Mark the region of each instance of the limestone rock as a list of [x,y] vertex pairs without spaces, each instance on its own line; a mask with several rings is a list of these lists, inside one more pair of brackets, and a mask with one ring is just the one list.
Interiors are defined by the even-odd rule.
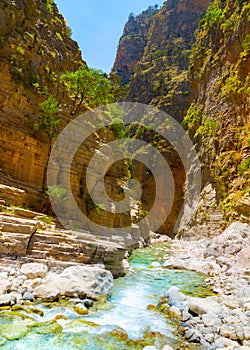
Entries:
[[74,297],[88,297],[92,299],[97,299],[102,296],[107,296],[111,293],[113,285],[113,279],[112,274],[108,271],[98,267],[84,266],[73,266],[68,268],[67,268],[60,274],[52,273],[48,273],[40,285],[33,289],[33,293],[34,297],[44,299],[55,299],[61,296]]
[[204,253],[204,257],[212,256],[217,257],[222,256],[229,257],[237,254],[241,251],[243,247],[246,248],[246,245],[250,246],[250,227],[248,224],[239,222],[234,222],[221,234],[217,237],[213,238],[207,247]]
[[45,277],[48,270],[48,268],[45,264],[39,263],[26,263],[28,264],[23,264],[21,268],[21,273],[25,275],[26,277],[30,279],[34,279],[38,277],[42,277],[41,278]]
[[14,304],[12,295],[10,294],[2,294],[4,295],[0,295],[0,306],[7,306],[12,305]]
[[74,306],[74,311],[80,315],[86,315],[88,314],[88,310],[83,304],[79,303]]
[[217,339],[214,343],[215,348],[226,348],[231,346],[231,347],[235,348],[239,347],[239,343],[235,341],[229,339],[227,338],[221,337]]
[[10,324],[5,324],[1,326],[0,334],[1,332],[2,336],[11,341],[20,339],[24,337],[28,332],[28,330],[29,330],[27,326],[19,324],[20,325]]

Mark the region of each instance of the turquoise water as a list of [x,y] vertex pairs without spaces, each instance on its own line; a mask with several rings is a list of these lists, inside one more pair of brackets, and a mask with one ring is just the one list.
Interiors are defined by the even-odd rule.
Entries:
[[[181,339],[175,335],[176,325],[155,309],[161,295],[165,293],[170,286],[176,285],[183,291],[195,296],[205,295],[209,293],[204,284],[204,276],[190,272],[169,270],[161,267],[157,268],[150,268],[150,264],[154,261],[161,261],[168,249],[168,245],[161,245],[135,251],[130,261],[131,269],[126,277],[116,279],[112,295],[107,302],[101,300],[92,308],[87,316],[80,316],[74,312],[68,303],[48,304],[38,305],[44,312],[44,316],[30,315],[32,319],[22,318],[18,316],[11,318],[2,312],[0,332],[2,336],[0,340],[0,349],[23,350],[62,350],[85,349],[89,350],[130,349],[141,349],[145,346],[154,344],[159,347],[164,344],[169,344],[178,349]],[[9,325],[14,325],[14,330],[10,329],[9,333],[17,331],[19,340],[6,340]]]

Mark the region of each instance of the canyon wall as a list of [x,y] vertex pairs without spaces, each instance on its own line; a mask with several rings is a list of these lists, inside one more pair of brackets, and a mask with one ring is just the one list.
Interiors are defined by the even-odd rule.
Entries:
[[[198,207],[189,226],[182,225],[179,229],[179,235],[211,235],[223,229],[229,220],[240,220],[249,222],[249,169],[250,165],[249,150],[250,146],[249,132],[249,5],[247,1],[228,0],[224,1],[214,0],[210,6],[210,1],[186,1],[172,0],[164,3],[163,7],[154,17],[148,32],[148,37],[143,54],[137,63],[130,84],[128,100],[153,105],[170,114],[186,128],[196,147],[202,166],[202,177],[203,189]],[[166,143],[162,151],[171,166],[175,181],[177,195],[176,199],[177,207],[158,232],[173,236],[173,224],[183,201],[183,188],[185,180],[183,169]],[[144,186],[149,189],[142,198],[146,208],[153,200],[152,187],[146,175],[147,171],[138,170],[136,176],[143,179]],[[137,131],[137,136],[149,140],[149,131]],[[126,52],[122,40],[119,50]],[[119,54],[115,63],[115,67],[119,65]],[[159,204],[159,210],[166,210]]]
[[[59,115],[60,120],[58,134],[72,120],[71,109],[72,102],[69,96],[64,92],[60,83],[60,75],[68,71],[75,71],[80,67],[86,67],[86,63],[82,59],[78,45],[70,37],[70,29],[66,24],[64,19],[53,2],[42,0],[17,0],[12,2],[2,1],[0,5],[0,52],[1,56],[0,69],[0,142],[1,155],[0,164],[0,174],[1,182],[13,186],[17,186],[30,194],[23,205],[37,210],[52,213],[46,191],[46,171],[51,147],[55,141],[56,137],[51,137],[48,130],[37,129],[37,125],[41,112],[40,104],[50,96],[57,98],[59,109]],[[122,215],[101,210],[92,201],[85,185],[87,166],[95,150],[116,137],[110,130],[104,131],[97,134],[78,150],[72,164],[71,187],[75,200],[82,211],[90,217],[94,222],[99,223],[105,227],[123,227],[130,224],[130,212]],[[128,170],[125,164],[111,168],[106,177],[107,192],[111,194],[113,201],[123,199],[122,182],[127,178]],[[77,222],[78,218],[73,208],[68,208],[68,215],[74,227],[78,227]],[[67,148],[67,144],[62,146]]]
[[200,235],[212,234],[214,226],[217,222],[217,231],[223,227],[223,222],[238,220],[249,222],[250,204],[250,111],[250,19],[250,4],[246,1],[219,1],[215,0],[209,8],[205,18],[201,21],[190,60],[190,79],[195,97],[184,119],[184,123],[195,143],[203,166],[203,182],[205,186],[201,203],[192,224],[192,230],[186,229],[189,234],[199,233]]

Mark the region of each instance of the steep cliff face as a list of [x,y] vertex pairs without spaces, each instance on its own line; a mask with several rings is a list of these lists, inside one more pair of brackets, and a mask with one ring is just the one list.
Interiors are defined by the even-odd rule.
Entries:
[[[59,80],[60,75],[67,71],[74,71],[81,66],[87,66],[82,60],[77,43],[70,39],[70,31],[61,15],[52,1],[17,0],[12,2],[2,1],[0,7],[0,52],[1,56],[0,71],[0,144],[1,153],[0,169],[2,181],[10,185],[18,185],[32,194],[24,205],[41,210],[48,210],[48,200],[43,204],[40,196],[45,184],[46,169],[52,141],[46,130],[36,130],[35,126],[41,114],[40,104],[51,95],[56,97],[60,108],[59,119],[60,117],[59,131],[63,129],[72,118],[70,114],[70,97],[63,92]],[[79,150],[72,164],[72,191],[81,209],[86,213],[96,222],[105,224],[109,227],[115,227],[130,221],[129,214],[122,218],[110,213],[104,213],[98,215],[98,209],[93,206],[87,190],[84,185],[86,169],[93,154],[92,150],[96,150],[106,141],[115,137],[110,133],[103,133],[92,138],[89,142],[89,146]],[[111,188],[114,184],[113,199],[121,198],[123,194],[119,192],[121,179],[127,174],[127,168],[123,166],[112,171],[108,176]],[[71,213],[69,207],[69,214],[73,222],[77,219],[74,212]]]
[[158,11],[156,7],[151,6],[145,11],[141,14],[135,17],[133,14],[131,14],[128,21],[125,26],[123,34],[120,40],[116,58],[113,69],[113,72],[117,73],[120,77],[124,85],[128,83],[135,72],[136,66],[141,59],[144,53],[145,48],[147,44],[149,33],[150,28],[154,18]]
[[49,1],[15,0],[17,1],[1,1],[0,8],[0,53],[1,57],[0,66],[0,139],[1,154],[0,167],[2,173],[12,177],[14,181],[24,183],[33,187],[38,191],[42,189],[44,173],[48,156],[49,148],[48,139],[45,134],[35,131],[34,126],[40,113],[39,104],[46,99],[49,94],[59,95],[56,84],[56,79],[61,72],[76,69],[82,62],[80,52],[76,43],[69,38],[69,31],[62,17],[55,6]]
[[[189,56],[191,52],[191,47],[195,40],[194,32],[197,29],[199,20],[203,17],[210,2],[209,0],[197,1],[196,0],[188,1],[171,0],[164,3],[162,9],[153,17],[144,48],[143,54],[141,54],[137,62],[133,62],[134,69],[130,71],[131,76],[135,70],[135,73],[132,79],[128,99],[130,101],[137,101],[143,103],[151,103],[169,113],[179,120],[183,119],[183,112],[189,105],[191,89],[187,79],[187,72],[189,65]],[[126,42],[121,41],[118,53],[122,51],[126,54]],[[115,67],[121,66],[119,53],[116,60]],[[127,37],[132,34],[128,33],[130,20],[126,26]]]
[[[194,0],[188,1],[171,0],[164,3],[163,7],[155,14],[151,23],[143,53],[137,62],[133,62],[133,68],[130,72],[131,76],[135,70],[131,80],[129,91],[128,100],[147,104],[151,104],[158,107],[173,116],[176,120],[181,121],[190,104],[192,93],[191,85],[188,77],[189,57],[191,53],[191,47],[195,40],[194,32],[198,27],[199,20],[203,17],[210,2],[209,0],[199,1]],[[179,158],[177,152],[163,139],[153,135],[148,131],[138,130],[137,136],[154,144],[164,156],[170,165],[175,184],[175,200],[171,211],[167,219],[162,226],[158,228],[158,232],[174,236],[174,227],[182,206],[184,193],[183,189],[186,177],[182,162]],[[135,167],[133,171],[135,177],[141,179],[144,190],[142,198],[142,205],[144,209],[148,211],[154,202],[155,194],[152,180],[148,175],[148,171],[142,167]],[[120,65],[120,51],[126,53],[126,42],[121,41],[115,65],[115,67]],[[168,208],[161,201],[157,207],[159,213],[167,212]],[[160,191],[163,196],[167,196],[167,190],[162,182],[160,186]],[[130,28],[127,23],[126,31]],[[168,125],[162,125],[163,128]]]
[[[139,227],[133,227],[133,236],[127,230],[124,235],[116,236],[113,230],[111,236],[104,228],[130,227],[131,220],[130,213],[116,214],[115,209],[109,212],[93,203],[85,185],[87,168],[94,153],[116,137],[112,128],[95,132],[79,148],[72,160],[70,175],[71,191],[78,206],[84,214],[88,216],[90,221],[100,225],[100,232],[95,231],[93,240],[93,230],[86,224],[86,234],[82,247],[79,243],[81,239],[78,231],[79,215],[70,204],[66,209],[67,224],[73,231],[56,231],[54,237],[46,232],[40,237],[34,229],[25,237],[24,250],[19,251],[18,230],[12,217],[16,212],[15,205],[53,214],[46,191],[46,172],[50,152],[58,134],[73,119],[72,108],[74,101],[69,93],[65,91],[59,77],[66,72],[74,72],[81,68],[87,67],[83,61],[77,43],[70,39],[70,30],[52,0],[3,0],[0,4],[0,148],[1,155],[0,160],[0,210],[8,213],[4,219],[8,222],[14,222],[14,227],[10,233],[11,238],[4,232],[5,228],[1,225],[0,235],[3,239],[0,253],[12,257],[16,255],[23,256],[27,255],[27,259],[51,257],[56,260],[70,260],[82,263],[102,262],[117,275],[124,271],[122,263],[125,253],[147,238],[148,232],[144,230],[142,239]],[[105,179],[106,190],[115,202],[123,199],[122,186],[128,174],[128,166],[123,162],[107,172]],[[37,128],[41,119],[41,104],[49,98],[55,99],[59,109],[57,113],[59,125],[52,137],[49,128]],[[64,193],[62,187],[56,186],[48,189],[58,198]],[[55,174],[51,171],[51,176],[57,179],[63,178],[65,174],[56,168]],[[62,153],[68,150],[68,144],[62,144]],[[78,108],[77,113],[84,112],[87,108]],[[29,211],[20,209],[26,215]],[[98,164],[94,174],[98,174]],[[28,255],[28,245],[31,250]],[[56,240],[56,247],[52,247]],[[94,245],[88,241],[95,241]],[[69,246],[72,242],[73,250]]]
[[[213,207],[218,211],[218,207],[226,220],[239,219],[249,222],[250,204],[250,125],[250,90],[249,86],[250,78],[250,5],[248,1],[221,1],[215,0],[209,8],[205,18],[201,22],[191,58],[191,79],[195,98],[189,109],[184,121],[198,148],[203,165],[204,183],[212,185],[209,192],[213,191]],[[204,215],[201,221],[202,212],[199,210],[193,223],[209,227],[209,220],[213,220],[213,215]]]
[[[137,65],[131,83],[128,100],[153,104],[174,116],[178,121],[182,121],[199,151],[203,172],[203,190],[198,208],[191,224],[187,227],[181,228],[180,232],[186,235],[211,235],[216,230],[222,229],[228,220],[237,219],[249,221],[250,206],[249,201],[250,142],[249,135],[249,52],[249,30],[250,6],[247,1],[226,0],[224,1],[214,0],[210,6],[210,1],[178,1],[172,0],[165,3],[152,22],[143,55]],[[174,161],[173,154],[165,144],[163,148],[173,172],[179,175],[179,182],[175,181],[179,192],[177,203],[181,203],[181,188],[186,180],[179,163]],[[143,201],[146,206],[153,201],[152,187],[143,170],[136,173],[149,190],[144,195]],[[171,234],[172,225],[178,209],[158,231]],[[148,136],[144,132],[143,139]]]

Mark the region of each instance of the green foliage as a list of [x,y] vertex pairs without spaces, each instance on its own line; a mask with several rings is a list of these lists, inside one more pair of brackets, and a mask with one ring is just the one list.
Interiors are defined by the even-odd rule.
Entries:
[[58,185],[49,186],[47,191],[45,192],[50,196],[59,199],[61,201],[66,201],[67,199],[67,190],[63,187],[64,186],[60,184]]
[[60,24],[63,24],[63,22],[60,18],[56,16],[54,19],[54,22],[56,22]]
[[196,133],[196,135],[208,136],[212,136],[215,132],[218,126],[218,123],[215,121],[208,118],[204,118],[202,124],[198,129]]
[[104,73],[102,71],[91,68],[90,69],[84,66],[83,66],[74,72],[67,72],[61,76],[61,82],[65,90],[73,100],[73,103],[71,111],[71,115],[74,115],[79,112],[83,108],[86,110],[94,108],[98,106],[103,105],[110,103],[115,102],[119,95],[121,95],[121,85],[115,80],[114,75],[109,77]]
[[71,38],[72,36],[72,29],[67,25],[65,29],[65,33],[68,38]]
[[242,47],[247,54],[250,54],[250,34],[246,35],[241,45],[242,45]]
[[31,39],[34,43],[35,40],[35,33],[31,33],[27,32],[27,34]]
[[249,168],[250,170],[250,157],[248,157],[248,158],[244,160],[239,164],[238,169],[239,173],[242,175],[247,171],[248,171]]
[[219,8],[217,3],[215,2],[213,2],[208,9],[206,14],[204,18],[200,21],[199,27],[203,26],[204,25],[211,27],[216,27],[218,28],[223,20],[223,12],[221,8]]
[[203,109],[202,106],[199,106],[194,103],[192,103],[188,110],[186,115],[183,120],[182,125],[186,128],[192,133],[190,134],[194,134],[201,124],[204,117],[204,114],[202,110]]
[[234,24],[231,19],[227,19],[221,24],[221,28],[224,32],[225,31],[233,30],[234,28]]
[[56,57],[56,52],[52,51],[50,53],[53,59],[57,58]]
[[19,45],[16,49],[17,53],[22,54],[20,55],[25,55],[25,51],[24,48],[23,48],[20,46]]
[[233,93],[237,93],[239,90],[241,86],[241,82],[238,71],[237,70],[233,70],[230,75],[227,79],[223,87],[223,90],[225,94],[230,95]]
[[45,215],[41,216],[36,217],[36,219],[41,221],[49,225],[53,224],[53,218],[49,216]]
[[123,121],[120,117],[116,117],[114,118],[113,118],[110,124],[111,128],[111,129],[116,137],[119,139],[122,139],[127,137],[127,133],[126,128]]
[[56,32],[56,34],[57,38],[61,41],[63,41],[62,35],[58,32]]
[[47,74],[50,74],[50,70],[49,66],[45,66],[44,68]]
[[140,218],[145,218],[148,214],[149,212],[147,210],[139,209],[139,210],[138,214]]
[[46,130],[50,139],[54,137],[57,133],[60,120],[58,117],[59,108],[58,106],[58,102],[54,97],[50,96],[45,101],[40,104],[41,114],[39,118],[39,122],[34,125],[35,129],[41,129]]
[[53,8],[54,0],[46,0],[46,6],[47,10],[51,13],[53,13]]
[[112,72],[111,72],[108,77],[111,87],[111,92],[114,97],[115,101],[120,100],[124,100],[127,96],[128,92],[128,88],[127,87],[122,85],[122,82],[120,77],[116,74]]

